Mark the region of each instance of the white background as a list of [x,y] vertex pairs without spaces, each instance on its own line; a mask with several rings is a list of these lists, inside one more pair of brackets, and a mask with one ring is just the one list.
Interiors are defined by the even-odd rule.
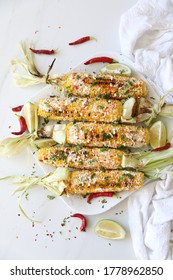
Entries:
[[[10,132],[18,130],[18,122],[10,108],[24,103],[44,87],[40,85],[28,88],[16,88],[13,82],[10,65],[11,59],[20,56],[18,45],[20,40],[32,40],[37,48],[59,49],[53,73],[64,73],[75,66],[88,57],[100,52],[120,51],[118,30],[121,15],[134,4],[137,0],[86,0],[29,0],[0,0],[0,139],[12,136]],[[0,181],[0,259],[60,259],[64,260],[69,259],[75,260],[80,259],[135,259],[128,227],[127,200],[103,214],[87,217],[88,225],[86,232],[80,232],[75,228],[80,226],[80,220],[70,218],[65,227],[61,226],[62,220],[73,212],[58,198],[51,201],[47,199],[48,192],[38,187],[29,192],[28,200],[24,199],[23,205],[30,216],[35,212],[34,218],[42,219],[42,223],[33,225],[20,214],[17,205],[17,195],[11,196],[12,191],[16,188],[7,181]],[[30,175],[34,170],[36,175],[42,175],[40,168],[36,166],[31,154],[26,151],[13,158],[0,158],[0,177],[11,175]],[[113,219],[121,223],[128,233],[124,241],[111,241],[97,237],[92,230],[97,221],[104,218]],[[89,42],[72,48],[67,43],[86,35],[97,37],[97,42]],[[36,56],[36,63],[44,74],[53,58],[49,56]]]

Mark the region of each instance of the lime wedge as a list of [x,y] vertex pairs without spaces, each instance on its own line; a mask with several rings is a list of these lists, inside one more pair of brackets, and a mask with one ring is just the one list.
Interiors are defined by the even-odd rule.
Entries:
[[98,236],[109,239],[124,239],[126,234],[125,230],[117,223],[116,222],[112,220],[105,219],[103,220],[98,221],[94,229],[94,231]]
[[110,64],[109,64],[104,67],[100,70],[102,73],[106,73],[120,75],[130,76],[131,74],[131,69],[127,66],[123,64],[117,63],[112,63]]
[[37,107],[36,105],[30,102],[28,102],[24,105],[23,109],[24,115],[26,121],[27,127],[30,133],[34,133],[32,132],[37,131],[38,125]]
[[167,135],[166,128],[163,122],[162,121],[158,121],[154,123],[149,130],[150,134],[150,144],[153,149],[160,147],[165,145],[167,140]]

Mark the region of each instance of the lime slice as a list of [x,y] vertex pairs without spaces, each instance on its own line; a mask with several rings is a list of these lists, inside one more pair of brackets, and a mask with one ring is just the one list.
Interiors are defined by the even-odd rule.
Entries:
[[94,231],[98,236],[109,239],[124,239],[126,234],[125,230],[124,230],[119,224],[112,220],[104,219],[105,220],[100,220],[96,225],[94,229]]
[[162,121],[158,121],[154,123],[151,127],[149,131],[150,133],[150,144],[153,149],[163,146],[166,144],[167,136],[166,128],[163,122]]
[[100,70],[103,73],[107,73],[119,75],[123,75],[130,76],[131,74],[131,69],[127,66],[123,64],[117,63],[113,63],[109,64],[104,67]]
[[23,109],[24,115],[26,121],[27,127],[30,133],[34,133],[32,132],[37,131],[38,125],[37,107],[36,105],[30,102],[28,102],[24,105]]
[[40,148],[45,147],[52,146],[56,144],[56,142],[52,139],[46,138],[48,139],[43,138],[45,139],[38,139],[34,141],[34,145],[35,145]]
[[135,98],[132,97],[128,99],[124,102],[123,107],[123,118],[129,120],[127,119],[131,119],[132,118],[133,108],[136,102]]

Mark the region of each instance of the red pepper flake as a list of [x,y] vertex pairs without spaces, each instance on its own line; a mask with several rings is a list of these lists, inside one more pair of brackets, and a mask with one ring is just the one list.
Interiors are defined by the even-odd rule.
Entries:
[[151,152],[154,152],[166,150],[170,148],[171,146],[172,145],[168,142],[167,144],[166,142],[166,145],[159,147],[155,149],[151,150]]
[[87,203],[91,203],[90,202],[93,198],[102,197],[112,197],[114,194],[114,192],[99,192],[97,193],[91,193],[87,198]]
[[57,52],[53,49],[51,50],[43,49],[38,49],[40,50],[36,49],[38,50],[31,48],[30,49],[31,51],[36,54],[42,54],[51,55],[56,53]]
[[80,226],[80,231],[85,231],[85,229],[87,224],[86,219],[82,214],[78,213],[71,215],[71,217],[76,217],[81,219],[82,221],[81,228]]
[[27,127],[25,119],[23,116],[18,116],[17,114],[17,116],[19,120],[20,127],[20,131],[18,132],[10,132],[14,135],[20,135],[24,133],[27,129]]
[[94,37],[88,36],[84,36],[86,37],[83,37],[73,42],[69,43],[69,45],[74,45],[81,44],[88,41],[92,40],[96,40],[96,38]]
[[86,65],[99,62],[108,63],[114,63],[118,61],[116,61],[112,58],[103,56],[101,57],[95,57],[91,59],[90,59],[84,63]]
[[21,106],[13,107],[12,110],[14,112],[20,112],[22,109],[24,105],[19,105]]

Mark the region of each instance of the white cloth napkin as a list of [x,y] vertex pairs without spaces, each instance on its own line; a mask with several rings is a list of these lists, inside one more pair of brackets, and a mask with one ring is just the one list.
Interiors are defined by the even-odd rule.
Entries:
[[[162,89],[163,93],[173,87],[173,0],[139,0],[135,6],[122,15],[119,29],[121,49],[123,54],[133,60],[135,64],[135,68],[149,78]],[[161,180],[149,183],[142,189],[131,196],[128,201],[129,223],[134,249],[137,259],[173,259],[173,238],[172,234],[173,228],[173,175],[169,173]],[[169,96],[169,101],[173,104],[173,97]]]

